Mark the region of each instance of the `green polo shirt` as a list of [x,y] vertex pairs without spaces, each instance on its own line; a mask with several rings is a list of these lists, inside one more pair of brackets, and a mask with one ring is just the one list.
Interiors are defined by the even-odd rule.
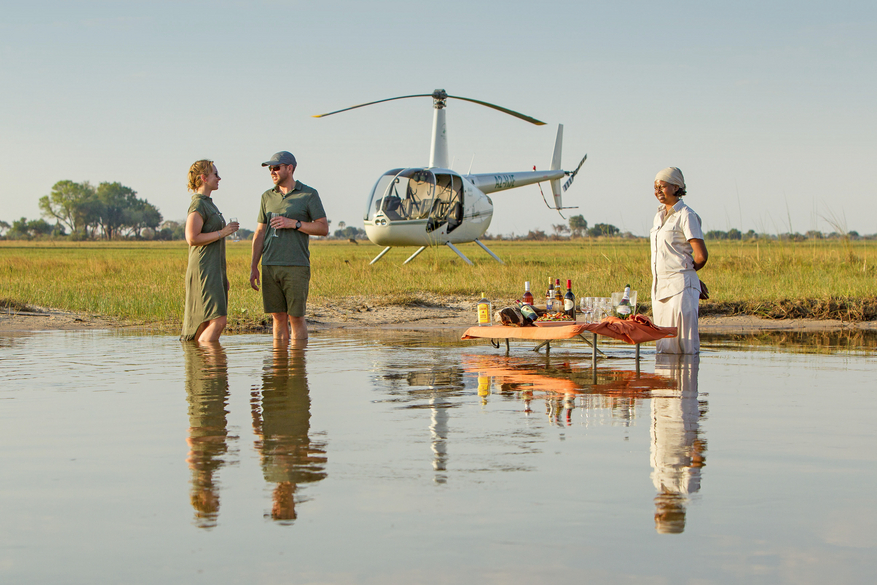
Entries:
[[[286,195],[282,194],[276,186],[262,193],[258,223],[268,224],[267,213],[276,213],[291,219],[311,222],[326,217],[320,198],[316,190],[296,180],[294,189]],[[261,264],[279,266],[310,266],[309,257],[309,235],[291,228],[275,230],[278,237],[272,237],[273,230],[269,225],[264,240]]]

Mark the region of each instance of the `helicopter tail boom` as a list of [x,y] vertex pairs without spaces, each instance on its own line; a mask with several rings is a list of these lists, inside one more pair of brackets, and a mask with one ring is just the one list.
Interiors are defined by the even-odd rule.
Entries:
[[465,177],[470,181],[480,190],[486,194],[543,182],[548,181],[560,180],[566,173],[562,170],[556,170],[531,171],[523,172],[474,174],[468,175]]

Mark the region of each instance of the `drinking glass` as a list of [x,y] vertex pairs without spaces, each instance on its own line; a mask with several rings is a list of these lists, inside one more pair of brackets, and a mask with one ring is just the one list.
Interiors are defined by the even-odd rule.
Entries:
[[[271,220],[275,217],[279,216],[279,214],[271,212],[268,212],[267,214],[269,226],[271,224]],[[279,237],[276,231],[276,228],[272,226],[271,229],[271,237]]]
[[595,298],[593,297],[582,297],[582,310],[585,323],[594,323],[595,302],[594,304]]
[[[236,242],[240,240],[240,238],[238,233],[237,231],[232,234],[231,235],[231,240]],[[238,219],[235,217],[229,219],[229,223],[237,223]]]
[[637,295],[637,290],[631,290],[630,293],[631,315],[632,316],[636,315]]
[[613,313],[615,309],[620,304],[623,297],[623,292],[612,292],[611,295],[611,302]]

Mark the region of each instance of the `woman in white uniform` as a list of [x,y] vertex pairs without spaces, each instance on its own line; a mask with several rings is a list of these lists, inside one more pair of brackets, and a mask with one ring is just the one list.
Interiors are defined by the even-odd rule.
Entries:
[[675,167],[668,167],[657,174],[654,181],[655,195],[660,203],[650,234],[651,252],[651,268],[653,279],[651,295],[653,316],[656,326],[677,327],[677,337],[657,340],[657,353],[698,354],[700,346],[698,327],[698,307],[701,290],[701,282],[696,274],[707,262],[708,254],[703,237],[700,217],[680,199],[686,194],[684,178],[681,171]]

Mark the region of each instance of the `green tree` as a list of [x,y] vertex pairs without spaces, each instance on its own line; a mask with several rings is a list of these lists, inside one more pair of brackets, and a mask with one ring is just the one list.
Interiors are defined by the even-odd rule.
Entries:
[[106,240],[118,237],[120,229],[126,224],[126,214],[130,214],[130,209],[136,206],[137,202],[136,192],[129,188],[124,186],[117,182],[102,182],[97,187],[95,197],[97,202],[96,211],[100,227]]
[[141,238],[141,231],[148,228],[155,230],[162,224],[163,218],[157,207],[144,200],[137,199],[125,212],[124,217],[124,224],[131,234]]
[[616,226],[609,224],[598,223],[588,230],[588,235],[592,237],[607,236],[612,236],[616,235],[621,231]]
[[576,215],[570,217],[569,222],[569,227],[573,237],[581,237],[585,233],[588,228],[588,224],[583,215]]
[[89,227],[95,225],[96,221],[95,189],[87,182],[81,183],[65,180],[58,182],[54,185],[50,194],[39,199],[39,206],[43,216],[55,219],[75,233],[86,233]]

